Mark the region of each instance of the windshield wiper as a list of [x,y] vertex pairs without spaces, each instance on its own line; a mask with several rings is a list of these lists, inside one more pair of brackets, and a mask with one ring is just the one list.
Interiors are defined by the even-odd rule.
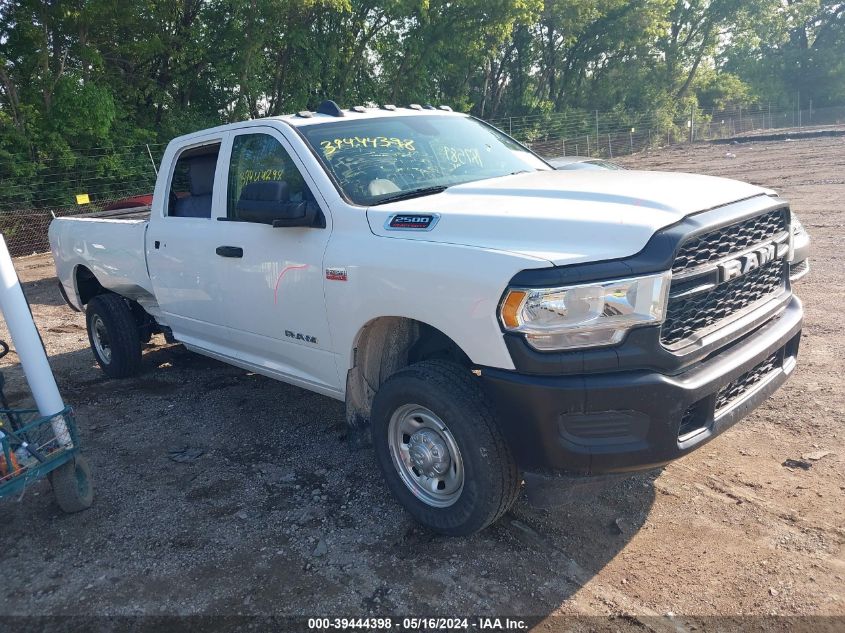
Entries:
[[438,193],[444,191],[449,187],[442,185],[425,187],[399,192],[382,198],[376,202],[371,206],[375,206],[391,202],[415,198]]

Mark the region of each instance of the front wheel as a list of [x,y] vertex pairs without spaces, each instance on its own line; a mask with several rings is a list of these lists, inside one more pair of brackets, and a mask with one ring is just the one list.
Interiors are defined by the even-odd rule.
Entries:
[[394,374],[379,389],[374,400],[371,422],[376,457],[391,492],[419,522],[443,534],[456,536],[472,534],[490,525],[510,508],[519,493],[520,477],[515,462],[482,391],[469,371],[454,363],[434,360],[420,362]]

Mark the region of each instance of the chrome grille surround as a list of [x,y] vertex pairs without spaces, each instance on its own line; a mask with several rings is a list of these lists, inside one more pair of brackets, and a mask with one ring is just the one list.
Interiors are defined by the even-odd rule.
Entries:
[[789,265],[785,262],[790,248],[789,209],[782,207],[765,211],[689,238],[681,244],[672,266],[672,282],[665,320],[660,333],[661,344],[670,351],[677,352],[735,321],[760,311],[761,324],[771,316],[771,312],[763,308],[788,292]]

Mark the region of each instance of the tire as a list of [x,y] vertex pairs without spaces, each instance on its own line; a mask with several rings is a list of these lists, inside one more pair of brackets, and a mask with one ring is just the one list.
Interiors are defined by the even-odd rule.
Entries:
[[396,373],[381,385],[374,399],[371,420],[374,447],[378,463],[391,492],[415,519],[436,532],[451,536],[464,536],[480,531],[500,518],[512,505],[518,496],[521,480],[515,461],[481,389],[470,372],[461,366],[447,361],[431,360],[417,363]]
[[86,459],[80,455],[76,455],[75,457],[49,474],[49,478],[57,504],[65,513],[76,513],[91,507],[94,495],[93,480],[90,467]]
[[105,374],[111,378],[123,378],[137,375],[141,368],[141,342],[137,324],[133,315],[125,300],[118,295],[109,293],[95,296],[86,306],[86,322],[90,346],[97,362]]

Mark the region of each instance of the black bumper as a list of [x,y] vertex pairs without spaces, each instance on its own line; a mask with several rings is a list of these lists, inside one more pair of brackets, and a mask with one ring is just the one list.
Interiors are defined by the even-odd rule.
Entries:
[[521,468],[532,471],[561,471],[592,474],[629,471],[658,467],[699,447],[740,420],[772,394],[794,369],[801,332],[803,311],[800,301],[793,296],[778,317],[739,341],[683,371],[671,374],[650,370],[615,371],[554,376],[524,374],[492,368],[481,368],[483,384],[499,415],[506,436]]

